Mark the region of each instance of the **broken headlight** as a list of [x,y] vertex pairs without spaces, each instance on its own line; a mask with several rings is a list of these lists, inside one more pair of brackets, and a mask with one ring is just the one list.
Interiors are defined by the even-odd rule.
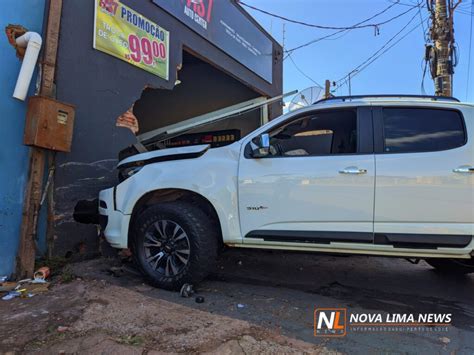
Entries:
[[143,167],[144,166],[132,166],[134,167],[130,167],[122,169],[119,172],[119,181],[122,182],[132,176],[139,172]]

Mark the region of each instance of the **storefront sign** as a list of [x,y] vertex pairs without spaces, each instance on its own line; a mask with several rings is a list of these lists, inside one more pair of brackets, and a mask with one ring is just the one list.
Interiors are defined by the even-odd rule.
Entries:
[[154,3],[168,12],[206,39],[268,82],[272,83],[272,41],[241,12],[231,0],[153,0]]
[[169,75],[169,32],[128,7],[124,5],[117,0],[95,0],[95,13],[94,48],[125,61],[131,64],[167,80]]

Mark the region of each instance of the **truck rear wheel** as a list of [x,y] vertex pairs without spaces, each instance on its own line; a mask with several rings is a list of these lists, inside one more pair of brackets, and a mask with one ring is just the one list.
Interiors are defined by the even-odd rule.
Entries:
[[470,259],[426,259],[426,262],[437,270],[444,273],[463,274],[474,273],[474,259]]
[[213,268],[217,257],[218,243],[217,235],[212,222],[206,214],[194,205],[186,202],[176,201],[153,205],[142,212],[138,217],[134,226],[134,232],[132,244],[132,251],[137,264],[146,278],[152,285],[169,290],[179,290],[184,283],[196,284],[203,280]]

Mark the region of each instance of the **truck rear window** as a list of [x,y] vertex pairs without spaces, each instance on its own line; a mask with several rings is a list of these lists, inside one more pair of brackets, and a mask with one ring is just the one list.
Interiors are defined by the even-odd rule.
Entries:
[[384,151],[388,153],[397,153],[420,152],[438,151],[451,149],[459,147],[465,144],[466,140],[466,135],[462,116],[459,112],[452,110],[435,109],[413,108],[384,108],[383,112],[384,128]]

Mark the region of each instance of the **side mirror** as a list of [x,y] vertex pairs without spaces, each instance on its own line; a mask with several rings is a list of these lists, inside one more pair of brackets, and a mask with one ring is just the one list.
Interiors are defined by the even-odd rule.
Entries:
[[256,136],[255,142],[252,142],[252,156],[255,158],[260,158],[268,156],[270,152],[270,138],[268,133],[264,133],[257,137]]

